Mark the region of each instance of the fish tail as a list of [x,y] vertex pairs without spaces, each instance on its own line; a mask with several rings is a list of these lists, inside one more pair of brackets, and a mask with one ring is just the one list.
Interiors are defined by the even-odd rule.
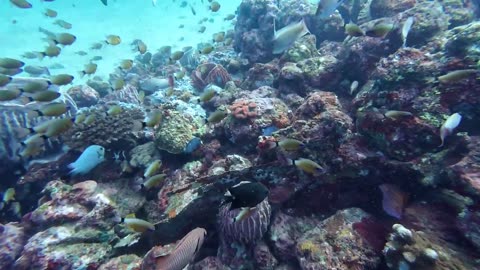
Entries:
[[37,109],[38,110],[32,110],[38,114],[38,116],[44,116],[44,113]]
[[297,164],[296,165],[296,160],[294,159],[287,159],[287,164],[289,165],[296,166]]
[[46,55],[46,53],[44,52],[38,52],[38,55],[37,56],[39,60],[43,60]]

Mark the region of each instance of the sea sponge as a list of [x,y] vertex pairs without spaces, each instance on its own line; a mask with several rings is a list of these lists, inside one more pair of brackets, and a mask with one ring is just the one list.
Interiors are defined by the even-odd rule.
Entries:
[[220,209],[218,216],[218,224],[221,238],[224,243],[233,242],[239,242],[245,244],[251,244],[262,238],[267,229],[270,222],[271,212],[271,208],[267,198],[254,208],[250,216],[240,221],[234,222],[234,219],[242,209],[236,209],[230,210],[230,203],[223,205]]

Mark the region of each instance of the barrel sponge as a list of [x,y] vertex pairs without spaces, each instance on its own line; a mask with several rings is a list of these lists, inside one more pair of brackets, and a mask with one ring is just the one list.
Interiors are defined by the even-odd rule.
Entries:
[[234,219],[242,209],[236,209],[230,210],[230,203],[223,205],[220,209],[218,216],[218,225],[222,241],[227,242],[239,242],[245,244],[252,244],[263,237],[264,233],[267,231],[271,216],[271,207],[267,198],[255,208],[250,216],[240,221],[234,222]]

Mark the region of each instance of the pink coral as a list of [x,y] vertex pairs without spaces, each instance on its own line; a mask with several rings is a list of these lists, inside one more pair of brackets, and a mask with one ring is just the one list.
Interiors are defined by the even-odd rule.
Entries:
[[242,119],[253,118],[257,116],[257,105],[256,103],[252,101],[242,100],[236,100],[230,107],[233,116],[238,119]]

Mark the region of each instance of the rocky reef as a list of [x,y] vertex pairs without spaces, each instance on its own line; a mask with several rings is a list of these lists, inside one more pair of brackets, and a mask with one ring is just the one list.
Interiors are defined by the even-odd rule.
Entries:
[[[243,0],[238,9],[232,44],[217,45],[211,54],[198,54],[191,48],[183,52],[178,64],[171,62],[169,50],[164,48],[148,58],[139,57],[130,71],[117,71],[112,77],[125,77],[125,86],[113,93],[97,80],[68,91],[81,108],[76,115],[87,114],[94,122],[77,123],[60,139],[73,150],[54,161],[27,171],[15,187],[20,203],[28,206],[21,221],[0,226],[0,266],[29,269],[154,269],[151,259],[171,254],[184,243],[181,239],[195,227],[205,228],[208,233],[202,246],[189,261],[189,269],[366,269],[480,269],[480,135],[480,87],[478,76],[480,65],[480,24],[470,1],[379,1],[345,0],[334,14],[324,19],[315,16],[316,6],[304,1]],[[231,209],[224,193],[243,181],[259,182],[269,190],[269,195],[252,208],[245,219],[235,221],[242,209]],[[83,149],[92,144],[102,145],[109,151],[100,169],[82,179],[61,172]],[[299,38],[281,54],[272,53],[273,21],[277,30],[305,18],[310,34]],[[383,36],[361,35],[353,37],[345,33],[346,14],[365,32],[381,25],[390,27]],[[132,213],[155,229],[140,232],[129,230],[124,218]],[[462,116],[460,124],[450,129],[445,122],[455,112]],[[415,21],[405,38],[402,27],[409,16]],[[148,116],[157,110],[161,112],[152,124]],[[121,111],[112,115],[108,110],[119,105]],[[460,78],[450,74],[457,71],[465,71]],[[293,145],[285,145],[285,139],[294,139]],[[312,172],[312,167],[321,168],[321,173]],[[153,176],[159,176],[156,183],[149,182]],[[158,160],[158,168],[149,167]]]

